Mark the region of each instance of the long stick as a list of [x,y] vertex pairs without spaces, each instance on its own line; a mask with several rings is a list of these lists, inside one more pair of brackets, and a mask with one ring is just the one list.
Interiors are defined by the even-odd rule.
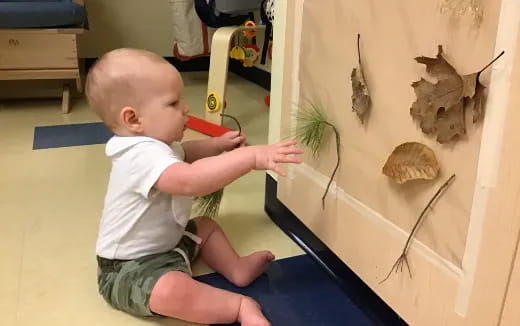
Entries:
[[401,272],[404,262],[406,265],[411,279],[412,277],[411,272],[407,258],[407,254],[412,240],[417,230],[426,216],[426,212],[430,209],[433,204],[438,198],[447,188],[455,178],[455,174],[453,174],[437,191],[433,197],[430,200],[421,213],[408,238],[401,254],[396,261],[392,267],[388,274],[379,284],[380,284],[386,281],[394,270],[397,272],[401,266]]
[[232,118],[230,119],[234,120],[237,125],[239,131],[239,135],[243,134],[242,133],[241,130],[242,132],[241,126],[238,120],[238,119],[233,116],[227,114],[221,113],[220,115],[223,117]]
[[441,194],[451,183],[455,178],[455,174],[453,174],[438,190],[428,203],[421,213],[417,222],[414,226],[408,239],[406,243],[404,252],[407,253],[408,250],[413,236],[414,236],[416,231],[423,220],[427,211]]
[[340,164],[340,138],[339,133],[335,126],[328,122],[323,122],[326,124],[330,126],[333,130],[335,134],[336,140],[337,158],[337,162],[334,170],[329,181],[324,194],[322,197],[322,207],[324,210],[325,206],[325,198],[329,190],[331,184]]

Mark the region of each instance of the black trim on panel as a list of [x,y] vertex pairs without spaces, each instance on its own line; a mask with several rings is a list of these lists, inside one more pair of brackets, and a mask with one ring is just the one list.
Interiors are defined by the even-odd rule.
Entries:
[[363,311],[375,321],[377,325],[392,326],[405,326],[408,324],[403,320],[345,264],[321,241],[282,203],[277,199],[277,181],[268,174],[266,174],[265,204],[264,209],[273,222],[293,240],[322,267],[326,270],[329,274],[356,304]]

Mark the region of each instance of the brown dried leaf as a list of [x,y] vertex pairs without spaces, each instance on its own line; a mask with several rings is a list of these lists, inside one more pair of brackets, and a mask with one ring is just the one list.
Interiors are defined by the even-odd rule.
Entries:
[[440,169],[438,162],[433,151],[425,145],[417,142],[406,142],[396,147],[387,160],[382,170],[385,175],[391,178],[399,184],[402,184],[411,180],[421,179],[432,180],[437,176]]
[[354,68],[351,73],[352,93],[352,109],[357,115],[363,124],[365,115],[369,109],[370,105],[370,97],[367,85],[364,76],[363,69],[361,63],[360,50],[359,45],[360,39],[360,35],[358,34],[357,44],[359,64],[358,67]]
[[456,105],[448,110],[441,109],[439,111],[436,123],[437,135],[437,141],[442,144],[447,143],[465,134],[465,126],[464,111],[464,107],[462,101]]
[[467,91],[464,93],[469,99],[465,104],[464,110],[471,108],[473,112],[473,123],[476,123],[482,120],[484,114],[483,101],[485,87],[479,82],[479,77],[482,72],[489,67],[501,57],[506,53],[503,51],[483,68],[478,72],[474,74],[463,76],[463,78],[466,78],[472,81],[471,83],[465,80],[465,86]]
[[438,52],[436,58],[424,57],[426,56],[417,57],[414,59],[418,62],[426,65],[426,69],[428,73],[434,76],[440,80],[448,79],[452,79],[459,75],[456,71],[445,59],[442,55],[443,51],[442,45],[438,45]]
[[354,68],[351,74],[352,88],[353,93],[352,96],[352,107],[362,122],[363,122],[365,115],[369,108],[370,104],[370,98],[366,84],[363,76],[362,67],[357,67],[359,68]]
[[479,73],[472,73],[474,74],[470,74],[462,76],[463,84],[463,89],[462,96],[471,98],[475,95],[477,87],[482,87],[482,85],[478,81],[478,77]]
[[448,109],[462,100],[464,88],[464,83],[463,79],[449,63],[444,59],[442,46],[439,45],[437,57],[435,58],[424,57],[424,56],[415,58],[416,61],[426,65],[426,71],[437,79],[437,84],[432,84],[431,92],[427,94],[423,94],[421,95],[427,97],[429,103],[436,109],[444,108]]
[[417,82],[412,83],[412,87],[413,87],[417,97],[417,99],[412,105],[410,112],[413,118],[419,120],[422,131],[426,134],[431,134],[435,132],[435,124],[437,117],[437,113],[439,109],[434,107],[431,103],[431,98],[430,94],[434,92],[435,85],[421,78],[421,80]]
[[473,120],[472,118],[473,123],[476,123],[482,120],[484,115],[483,107],[483,103],[484,93],[485,87],[478,83],[476,87],[476,89],[475,93],[473,97],[468,99],[466,104],[465,105],[465,110],[472,110],[473,112]]
[[479,74],[499,58],[503,52],[479,72],[461,76],[456,71],[444,58],[442,46],[439,45],[436,59],[422,56],[414,59],[418,62],[426,65],[426,71],[438,80],[435,84],[423,79],[412,83],[417,98],[410,109],[411,116],[420,122],[420,127],[425,134],[437,134],[437,142],[445,143],[456,139],[465,133],[464,117],[466,110],[472,109],[473,113],[473,122],[475,123],[481,120],[483,116],[483,99],[484,87],[479,81]]

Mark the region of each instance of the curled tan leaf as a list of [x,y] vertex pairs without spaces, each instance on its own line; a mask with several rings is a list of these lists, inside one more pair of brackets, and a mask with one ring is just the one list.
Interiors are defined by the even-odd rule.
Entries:
[[388,158],[382,170],[384,174],[392,179],[399,184],[412,180],[422,179],[431,180],[436,178],[440,169],[438,162],[433,151],[425,145],[417,142],[406,142],[396,147]]

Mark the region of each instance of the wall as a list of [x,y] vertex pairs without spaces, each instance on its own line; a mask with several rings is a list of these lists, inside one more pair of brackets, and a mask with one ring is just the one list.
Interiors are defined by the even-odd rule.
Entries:
[[121,47],[132,47],[145,48],[164,56],[172,56],[173,31],[170,27],[171,23],[171,14],[167,0],[153,0],[149,1],[135,0],[87,0],[86,5],[89,17],[90,30],[81,36],[79,44],[79,56],[86,58],[95,58],[110,50]]

